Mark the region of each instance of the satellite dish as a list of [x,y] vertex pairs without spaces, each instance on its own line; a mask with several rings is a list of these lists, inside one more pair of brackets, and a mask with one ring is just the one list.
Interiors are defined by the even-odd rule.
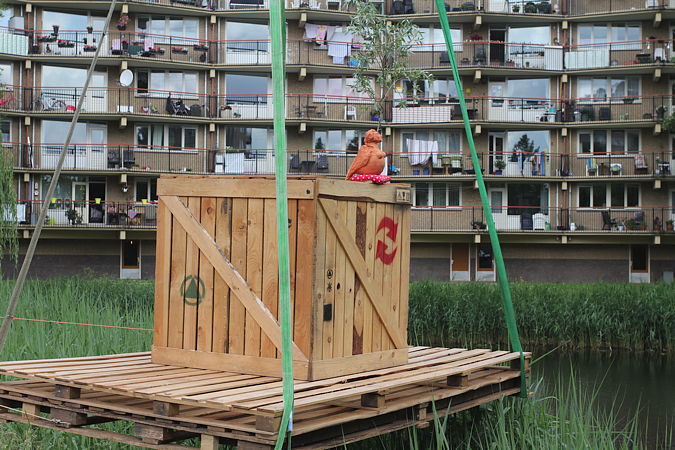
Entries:
[[121,85],[126,87],[131,85],[133,81],[133,72],[130,70],[126,69],[122,71],[120,75],[119,82]]

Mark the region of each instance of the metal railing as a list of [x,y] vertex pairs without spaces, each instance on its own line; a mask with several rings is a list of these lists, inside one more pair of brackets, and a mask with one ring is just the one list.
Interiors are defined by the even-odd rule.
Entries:
[[[629,208],[601,208],[509,206],[492,207],[492,212],[498,232],[562,232],[569,233],[600,232],[616,234],[645,233],[673,233],[673,219],[675,219],[675,211],[674,207],[656,206]],[[482,206],[443,206],[413,207],[411,229],[414,232],[487,232]]]
[[[146,199],[138,202],[118,201],[113,201],[101,199],[87,200],[77,200],[53,198],[50,204],[45,223],[45,227],[111,228],[141,228],[152,229],[156,227],[157,203]],[[18,225],[28,226],[35,225],[41,209],[43,200],[34,200],[32,201],[18,201],[17,206]]]

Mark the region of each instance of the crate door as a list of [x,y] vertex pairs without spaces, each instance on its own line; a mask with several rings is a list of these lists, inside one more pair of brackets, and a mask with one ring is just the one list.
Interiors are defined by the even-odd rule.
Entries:
[[318,287],[317,297],[323,300],[322,323],[317,325],[314,356],[318,359],[329,359],[407,347],[407,287],[403,288],[402,279],[407,284],[408,263],[403,263],[409,256],[409,207],[401,205],[337,200],[320,198],[321,207],[317,219],[317,243],[316,276]]

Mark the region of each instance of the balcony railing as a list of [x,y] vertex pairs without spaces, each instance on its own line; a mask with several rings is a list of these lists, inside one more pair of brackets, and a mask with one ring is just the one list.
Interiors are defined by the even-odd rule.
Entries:
[[[64,170],[113,172],[182,173],[270,174],[274,172],[274,152],[270,149],[213,149],[140,145],[119,146],[109,145],[71,144],[64,162]],[[615,179],[631,177],[667,177],[675,174],[675,153],[668,151],[647,151],[624,153],[565,154],[542,151],[531,154],[522,154],[505,151],[497,154],[478,148],[478,155],[483,175],[507,178],[575,177],[592,179],[605,177]],[[397,152],[387,158],[389,176],[404,178],[436,178],[454,180],[463,177],[472,179],[475,174],[469,153],[440,150],[436,152]],[[356,144],[351,150],[287,149],[288,173],[302,174],[344,177],[352,162],[357,148]],[[63,145],[56,144],[4,143],[4,150],[13,154],[15,169],[54,169]]]
[[[501,232],[573,232],[577,233],[600,232],[616,234],[672,233],[672,222],[675,217],[675,208],[658,206],[630,208],[600,208],[509,206],[492,206],[492,212],[497,230]],[[413,207],[411,228],[413,232],[487,232],[482,206],[465,206]]]
[[[112,201],[101,199],[95,199],[90,201],[55,198],[51,200],[44,225],[48,227],[110,228],[140,228],[151,229],[156,227],[156,218],[157,204],[147,199],[136,202]],[[35,225],[43,204],[42,200],[34,201],[18,201],[17,206],[17,216],[19,225],[28,226]]]

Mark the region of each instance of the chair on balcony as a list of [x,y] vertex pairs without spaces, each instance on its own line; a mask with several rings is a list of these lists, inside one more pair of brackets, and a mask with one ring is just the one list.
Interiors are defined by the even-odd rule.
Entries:
[[357,113],[356,106],[352,105],[345,105],[345,111],[344,120],[356,120],[357,118]]
[[599,120],[602,121],[610,121],[611,119],[611,109],[608,107],[600,107],[599,110]]
[[326,155],[319,155],[317,159],[317,166],[316,164],[317,171],[328,171],[329,168],[328,159]]
[[486,65],[487,63],[487,56],[486,49],[483,47],[479,47],[478,49],[477,47],[475,54],[473,58],[473,65]]
[[120,155],[119,151],[112,150],[108,150],[107,158],[108,168],[111,169],[115,169],[120,168],[121,163],[120,159]]
[[298,154],[293,154],[290,159],[290,170],[293,171],[300,171],[301,169],[300,159]]
[[598,166],[597,162],[595,158],[588,158],[586,162],[586,169],[587,175],[597,175],[598,173]]
[[646,165],[645,158],[643,154],[636,154],[635,157],[635,174],[638,175],[647,175],[648,173],[648,166]]
[[533,215],[530,213],[521,213],[520,220],[521,224],[521,230],[533,230]]
[[637,227],[644,226],[645,222],[644,218],[645,214],[644,211],[636,211],[633,217],[633,221],[634,220]]
[[609,211],[603,211],[601,212],[603,223],[602,231],[603,230],[611,230],[612,228],[613,227],[617,225],[617,223],[615,219],[611,219]]
[[450,64],[450,60],[448,52],[441,52],[439,62],[441,64]]

